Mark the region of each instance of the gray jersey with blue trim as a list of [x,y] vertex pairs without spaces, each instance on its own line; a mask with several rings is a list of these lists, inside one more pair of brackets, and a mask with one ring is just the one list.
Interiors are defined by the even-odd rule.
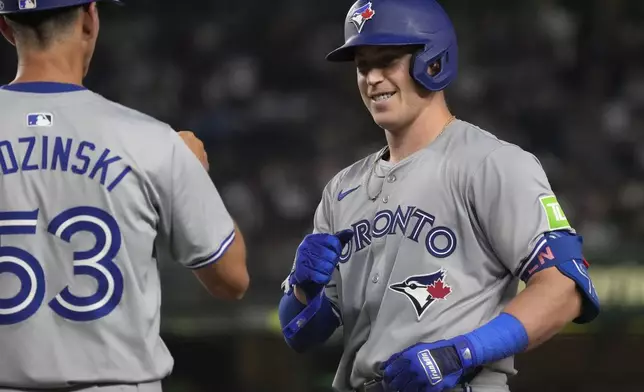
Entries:
[[0,120],[3,128],[0,137],[0,387],[45,388],[101,383],[135,383],[161,379],[172,370],[173,360],[159,335],[161,293],[157,263],[168,259],[192,269],[215,262],[234,239],[233,222],[208,174],[178,135],[169,126],[86,90],[47,94],[0,90]]
[[[393,354],[419,342],[430,342],[453,337],[470,331],[494,318],[516,294],[525,262],[540,243],[544,232],[559,229],[572,230],[552,191],[546,176],[537,158],[523,150],[463,121],[456,120],[433,143],[395,165],[379,159],[385,149],[343,170],[326,185],[314,219],[314,232],[334,233],[351,227],[355,232],[354,239],[344,248],[338,269],[325,292],[336,306],[343,325],[344,350],[334,382],[335,390],[348,391],[378,376],[378,366]],[[472,383],[474,392],[478,383],[488,385],[484,391],[507,391],[507,377],[515,373],[512,357],[487,366]]]

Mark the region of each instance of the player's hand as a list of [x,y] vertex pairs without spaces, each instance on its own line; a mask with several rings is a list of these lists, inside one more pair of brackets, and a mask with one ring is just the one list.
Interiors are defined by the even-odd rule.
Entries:
[[307,235],[299,246],[297,250],[294,270],[289,279],[292,286],[296,286],[303,291],[308,299],[313,298],[318,295],[324,286],[328,284],[337,265],[343,248],[352,239],[354,232],[349,229],[333,234],[319,233]]
[[450,340],[443,340],[432,343],[419,343],[391,356],[388,360],[381,365],[383,376],[383,383],[388,391],[411,392],[438,392],[454,388],[466,378],[472,378],[473,369],[471,369],[473,363],[469,343],[466,338],[460,336]]
[[207,154],[205,150],[203,142],[191,131],[179,131],[178,134],[186,144],[199,160],[205,169],[209,172],[209,163]]

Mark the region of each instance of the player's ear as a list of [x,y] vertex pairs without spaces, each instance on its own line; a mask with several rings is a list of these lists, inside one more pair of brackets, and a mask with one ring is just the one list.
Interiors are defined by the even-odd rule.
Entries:
[[15,46],[15,38],[13,30],[9,24],[7,22],[6,17],[2,16],[1,18],[0,16],[0,30],[5,38],[11,45]]
[[88,4],[83,7],[82,18],[82,24],[83,34],[88,41],[96,41],[98,36],[100,25],[97,5],[96,2],[93,2]]

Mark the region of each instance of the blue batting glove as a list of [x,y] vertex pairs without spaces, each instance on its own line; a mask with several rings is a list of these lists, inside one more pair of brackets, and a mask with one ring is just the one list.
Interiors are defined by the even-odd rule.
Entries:
[[387,391],[412,392],[438,392],[452,388],[461,383],[465,374],[470,371],[474,363],[473,352],[470,341],[462,335],[449,340],[443,340],[432,343],[419,343],[391,356],[381,367],[383,374],[383,382]]
[[289,282],[291,286],[296,286],[303,290],[309,300],[317,296],[326,285],[330,282],[333,273],[339,261],[340,256],[344,247],[352,238],[354,234],[352,230],[348,229],[334,234],[319,233],[307,235],[297,249],[294,272],[290,275]]

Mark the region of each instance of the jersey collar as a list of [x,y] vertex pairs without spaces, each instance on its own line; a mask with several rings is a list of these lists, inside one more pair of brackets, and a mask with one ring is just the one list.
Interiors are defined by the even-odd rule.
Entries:
[[16,83],[9,85],[0,86],[0,89],[17,92],[36,93],[43,94],[62,93],[87,90],[85,87],[75,84],[52,82],[25,82],[23,83]]

